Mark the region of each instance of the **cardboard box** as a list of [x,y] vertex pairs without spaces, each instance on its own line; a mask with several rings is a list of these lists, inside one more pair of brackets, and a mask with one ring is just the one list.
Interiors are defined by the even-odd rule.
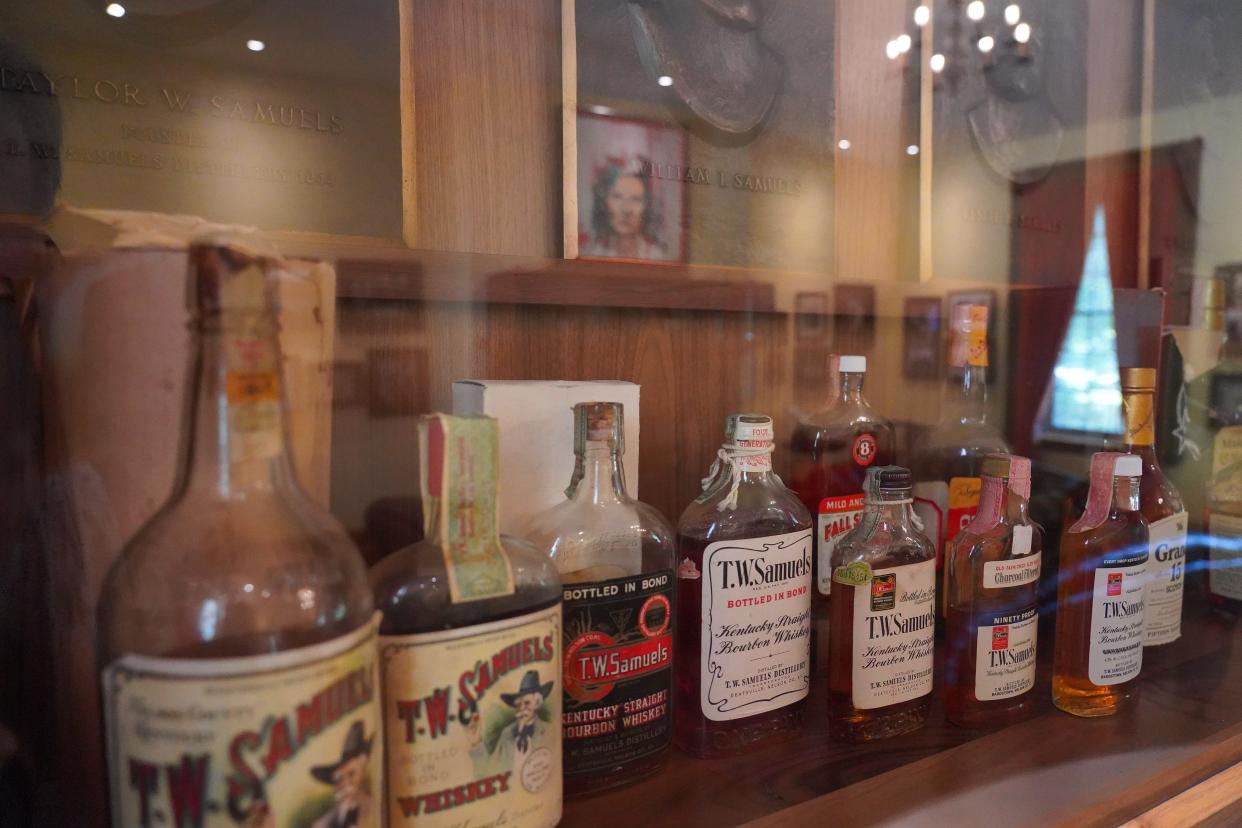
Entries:
[[624,407],[625,453],[623,462],[629,495],[638,498],[640,387],[634,383],[618,381],[501,381],[472,379],[453,382],[453,413],[458,414],[485,414],[499,420],[500,442],[500,471],[499,504],[501,532],[520,535],[528,518],[562,501],[573,470],[573,405],[580,402],[620,402]]

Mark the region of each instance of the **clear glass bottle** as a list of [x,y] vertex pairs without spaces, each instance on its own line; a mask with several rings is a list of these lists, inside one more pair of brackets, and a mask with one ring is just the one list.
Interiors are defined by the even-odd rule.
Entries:
[[[520,828],[542,828],[555,824],[561,816],[561,593],[559,577],[549,557],[523,541],[500,534],[497,508],[498,432],[495,419],[482,416],[458,417],[436,414],[420,421],[421,477],[425,538],[380,560],[370,571],[376,606],[384,613],[380,631],[389,820],[414,820],[451,808],[455,819],[483,824],[507,815],[506,824]],[[455,793],[466,789],[475,793],[464,801]]]
[[1053,685],[1053,701],[1060,710],[1086,717],[1112,715],[1133,702],[1143,659],[1145,573],[1149,557],[1147,525],[1139,506],[1143,460],[1135,455],[1099,451],[1093,457],[1087,506],[1081,518],[1063,534],[1060,545]]
[[675,538],[672,527],[655,509],[628,496],[622,464],[624,453],[623,406],[613,402],[588,402],[574,405],[575,465],[564,501],[533,518],[524,534],[539,549],[548,552],[560,573],[563,585],[563,629],[564,663],[563,730],[565,794],[574,795],[627,784],[657,772],[665,763],[672,736],[673,611]]
[[889,465],[895,462],[895,434],[892,424],[873,410],[863,394],[866,365],[866,356],[845,355],[838,358],[839,379],[838,390],[830,406],[797,425],[791,441],[791,487],[816,520],[816,547],[813,564],[813,581],[817,600],[826,602],[831,586],[831,550],[843,535],[859,524],[863,508],[863,484],[867,469],[873,465]]
[[[677,524],[678,575],[675,740],[681,748],[698,757],[716,757],[742,752],[768,740],[788,736],[801,725],[810,684],[811,580],[812,537],[810,513],[771,470],[775,435],[770,416],[745,414],[737,415],[733,442],[723,444],[719,456],[729,479],[710,489],[688,506]],[[760,652],[773,656],[757,665],[755,658]]]
[[963,529],[976,512],[981,488],[980,474],[983,457],[990,453],[1007,453],[1010,449],[999,432],[987,419],[987,373],[989,361],[987,336],[988,308],[983,305],[956,305],[953,310],[948,363],[951,369],[945,386],[939,423],[931,430],[913,460],[915,510],[922,522],[926,535],[935,543],[938,569],[942,567],[944,546]]
[[1120,374],[1125,424],[1125,451],[1142,459],[1143,467],[1140,488],[1140,510],[1148,525],[1150,550],[1145,603],[1145,646],[1155,646],[1171,643],[1180,637],[1186,566],[1187,514],[1178,491],[1163,473],[1157,458],[1155,443],[1154,410],[1156,372],[1155,368],[1121,368]]
[[[382,780],[373,606],[363,560],[335,519],[301,490],[294,473],[287,437],[272,261],[237,245],[207,242],[190,248],[191,359],[187,406],[177,474],[170,498],[127,545],[106,578],[99,603],[99,644],[114,825],[146,825],[152,813],[163,813],[176,824],[222,824],[222,820],[284,819],[308,800],[322,796],[366,826],[378,826]],[[313,731],[299,725],[303,706],[318,715]],[[196,710],[194,718],[168,719],[165,710]],[[331,692],[339,702],[329,709],[319,703]]]
[[965,727],[994,727],[1015,723],[1031,715],[1038,639],[1039,600],[1043,531],[1029,516],[1031,467],[1029,459],[1013,455],[989,455],[983,460],[981,502],[973,521],[950,543],[946,553],[946,613],[945,702],[946,718]]
[[861,524],[838,542],[832,558],[833,586],[829,603],[829,729],[834,738],[855,743],[903,734],[921,728],[927,719],[933,683],[935,620],[935,554],[932,542],[917,529],[912,505],[910,472],[899,465],[869,468],[865,484],[865,506]]

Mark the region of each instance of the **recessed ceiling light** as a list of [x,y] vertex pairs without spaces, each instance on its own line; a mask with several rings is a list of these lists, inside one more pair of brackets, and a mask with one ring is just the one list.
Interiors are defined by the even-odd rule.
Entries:
[[921,27],[925,25],[930,21],[931,15],[930,8],[926,5],[919,5],[914,11],[913,18],[916,25]]
[[838,148],[842,150],[848,150],[851,146],[851,142],[847,139],[843,138],[838,141]]
[[670,76],[666,75],[662,75],[658,77],[657,82],[661,87],[668,87],[672,86],[674,81]]
[[973,0],[967,7],[967,15],[971,20],[976,21],[982,20],[986,12],[985,4],[980,0]]
[[901,50],[897,39],[894,39],[887,42],[886,47],[886,55],[891,60],[895,59],[900,56]]
[[919,146],[912,144],[906,148],[906,153],[911,156],[917,156],[919,153]]
[[1005,21],[1008,25],[1013,26],[1017,24],[1021,17],[1021,9],[1017,3],[1006,6],[1004,10],[1004,17]]
[[940,53],[937,53],[932,55],[929,61],[929,67],[935,74],[940,72],[945,68],[946,59],[944,55]]
[[1017,42],[1023,44],[1027,43],[1030,39],[1031,35],[1031,28],[1029,24],[1025,22],[1021,22],[1014,29],[1014,37]]
[[994,48],[995,42],[993,37],[989,35],[985,35],[979,39],[977,44],[978,48],[981,52],[988,53]]
[[247,49],[256,52],[262,51],[267,47],[264,41],[255,39],[251,39],[246,42]]
[[905,53],[909,51],[912,46],[912,40],[909,34],[902,34],[896,39],[898,47],[901,53]]
[[124,6],[119,3],[111,3],[105,7],[106,14],[115,18],[121,18],[126,14],[126,10]]

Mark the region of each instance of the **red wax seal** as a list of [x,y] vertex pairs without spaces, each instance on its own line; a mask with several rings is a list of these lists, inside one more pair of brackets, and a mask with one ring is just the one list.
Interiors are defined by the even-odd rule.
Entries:
[[[669,627],[671,620],[671,606],[667,596],[660,594],[650,596],[640,610],[638,621],[642,633],[649,638],[653,638],[662,635]],[[648,615],[653,610],[663,610],[663,618],[657,614],[656,618],[660,625],[653,629],[652,625],[648,623]]]
[[866,433],[855,438],[852,451],[853,458],[856,463],[861,466],[868,466],[874,461],[877,451],[877,443],[875,438],[872,434]]

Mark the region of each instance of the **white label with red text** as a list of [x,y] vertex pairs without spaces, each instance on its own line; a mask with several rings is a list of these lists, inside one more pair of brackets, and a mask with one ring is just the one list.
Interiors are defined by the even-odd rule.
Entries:
[[382,811],[382,735],[375,632],[378,612],[375,621],[332,641],[268,655],[218,659],[167,658],[127,655],[111,663],[102,673],[113,824],[127,828],[154,828],[158,826],[267,826],[349,824],[364,828],[378,828]]
[[1107,686],[1128,681],[1138,676],[1142,665],[1144,630],[1144,599],[1148,550],[1144,548],[1139,552],[1117,552],[1104,559],[1094,573],[1088,671],[1088,679],[1096,685]]
[[935,618],[935,561],[930,560],[920,563],[872,571],[869,585],[860,585],[854,588],[854,602],[852,670],[852,702],[856,709],[875,709],[916,699],[931,693],[933,678],[933,653]]
[[1033,606],[1021,611],[986,615],[978,620],[975,670],[975,696],[980,702],[1014,697],[1028,691],[1034,686],[1035,676],[1038,620],[1038,608]]
[[863,511],[863,493],[824,498],[821,502],[817,519],[817,584],[819,592],[827,597],[830,593],[833,567],[831,561],[831,555],[840,539],[859,524]]
[[1144,617],[1145,621],[1145,645],[1169,644],[1180,637],[1184,586],[1186,538],[1188,521],[1184,511],[1149,524],[1149,543],[1150,557],[1148,563]]
[[812,539],[810,529],[781,535],[714,542],[704,549],[702,573],[701,708],[707,719],[717,721],[740,719],[781,708],[807,697],[810,683],[810,626]]

